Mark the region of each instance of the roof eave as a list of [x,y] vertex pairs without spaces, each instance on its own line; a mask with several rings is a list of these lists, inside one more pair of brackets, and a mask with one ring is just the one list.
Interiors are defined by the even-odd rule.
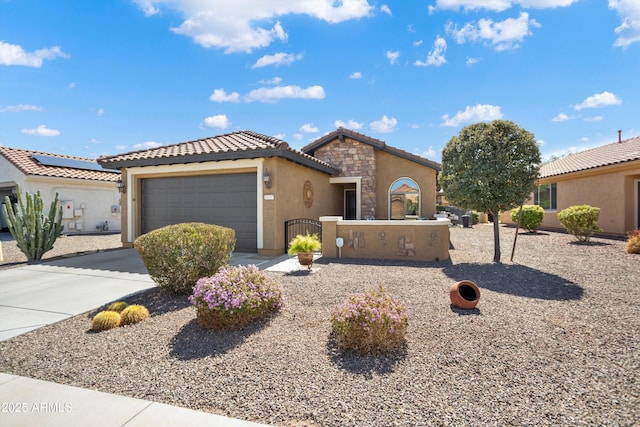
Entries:
[[151,158],[127,160],[115,160],[111,161],[106,159],[98,161],[102,166],[118,169],[134,167],[140,167],[194,163],[261,158],[280,157],[293,162],[333,175],[337,174],[338,170],[330,166],[319,163],[313,159],[301,156],[287,149],[270,148],[247,151],[240,151],[213,153],[208,153],[192,155],[175,156],[160,158]]

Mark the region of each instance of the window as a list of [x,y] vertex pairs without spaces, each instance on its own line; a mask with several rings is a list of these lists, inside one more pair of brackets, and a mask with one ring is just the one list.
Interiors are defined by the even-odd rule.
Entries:
[[541,206],[545,210],[557,210],[557,186],[556,182],[551,184],[547,184],[539,185],[536,192],[534,192],[534,204]]
[[408,217],[418,217],[420,213],[420,192],[419,187],[416,182],[409,178],[401,178],[393,183],[390,188],[389,193],[390,219],[405,219]]

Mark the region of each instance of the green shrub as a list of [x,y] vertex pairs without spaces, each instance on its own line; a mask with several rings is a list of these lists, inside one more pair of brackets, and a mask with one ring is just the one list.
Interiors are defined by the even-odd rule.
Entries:
[[479,223],[479,213],[475,211],[472,211],[472,224],[474,225]]
[[639,229],[629,233],[629,237],[625,247],[626,251],[626,252],[631,253],[640,254],[640,229]]
[[129,304],[124,301],[117,301],[115,302],[114,302],[108,306],[107,311],[114,311],[119,313],[123,311]]
[[184,223],[162,227],[138,237],[134,242],[134,247],[138,252],[151,277],[160,287],[178,294],[189,294],[198,279],[215,274],[219,269],[228,263],[235,247],[235,233],[233,229],[211,224],[197,223]]
[[578,241],[588,242],[593,234],[602,230],[597,224],[600,212],[600,208],[594,207],[587,205],[576,205],[565,209],[558,213],[558,217],[561,224],[568,232],[576,237]]
[[198,322],[202,327],[216,329],[237,329],[281,309],[283,305],[283,297],[282,288],[280,284],[253,265],[249,266],[225,267],[213,276],[201,278],[193,289],[193,292],[189,299],[196,309]]
[[294,255],[300,253],[311,252],[315,252],[320,251],[322,246],[319,238],[317,234],[310,235],[307,231],[307,235],[298,235],[293,239],[289,243],[288,255]]
[[[525,228],[530,232],[536,232],[537,230],[542,224],[544,217],[544,210],[541,206],[537,205],[527,205],[522,207],[522,213],[520,216],[520,225]],[[511,219],[514,223],[518,223],[518,216],[521,208],[516,208],[511,210]]]
[[386,293],[381,285],[378,289],[370,289],[366,293],[352,295],[341,305],[333,309],[330,317],[332,329],[334,333],[339,347],[352,349],[362,353],[380,353],[401,350],[405,345],[405,336],[408,325],[408,319],[406,309],[402,302],[394,299]]
[[120,314],[114,311],[102,311],[95,315],[92,320],[91,329],[95,331],[101,331],[111,329],[120,326],[121,320]]
[[120,313],[121,319],[121,325],[130,325],[138,323],[144,320],[149,317],[149,312],[147,308],[142,305],[134,304],[128,306]]

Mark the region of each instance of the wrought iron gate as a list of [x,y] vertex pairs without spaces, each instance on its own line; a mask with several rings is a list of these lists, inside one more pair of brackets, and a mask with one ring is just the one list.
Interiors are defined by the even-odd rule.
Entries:
[[308,233],[312,235],[316,233],[321,241],[322,239],[322,225],[319,220],[308,218],[298,218],[285,221],[285,234],[284,232],[285,240],[284,242],[285,246],[285,250],[288,250],[289,243],[296,235],[300,234],[304,235]]

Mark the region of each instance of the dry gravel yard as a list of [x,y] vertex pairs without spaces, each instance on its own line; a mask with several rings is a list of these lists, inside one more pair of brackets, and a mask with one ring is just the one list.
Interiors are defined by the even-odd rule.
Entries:
[[[200,329],[185,297],[175,298],[152,289],[128,301],[146,304],[153,316],[140,324],[95,334],[88,331],[93,312],[0,343],[0,371],[161,402],[281,426],[336,426],[509,425],[632,426],[640,424],[640,256],[625,253],[623,240],[594,239],[591,245],[577,245],[569,235],[547,232],[520,235],[514,263],[508,262],[515,229],[501,227],[503,264],[493,264],[492,225],[478,225],[472,229],[452,228],[450,262],[409,264],[362,261],[319,260],[313,273],[271,273],[285,286],[287,301],[285,309],[271,320],[239,332],[216,332]],[[410,316],[406,352],[376,359],[338,351],[330,336],[328,311],[350,294],[381,284],[406,303]],[[475,281],[483,292],[477,308],[471,311],[456,310],[449,305],[448,287],[461,278]]]

